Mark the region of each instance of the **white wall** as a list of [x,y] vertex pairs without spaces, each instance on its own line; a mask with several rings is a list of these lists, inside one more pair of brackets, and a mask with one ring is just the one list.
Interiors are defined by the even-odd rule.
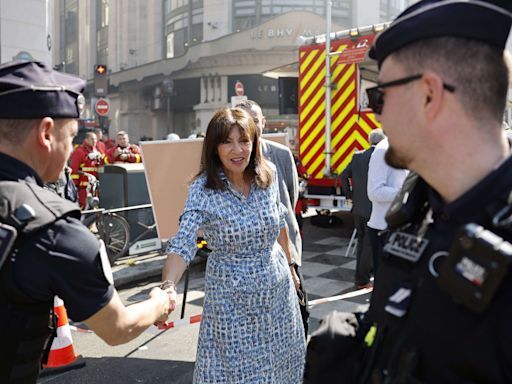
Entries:
[[353,12],[354,27],[361,27],[374,24],[379,23],[380,11],[380,0],[369,0],[359,1],[353,1],[353,6],[354,14]]
[[208,1],[203,1],[203,40],[207,41],[216,39],[227,34],[231,33],[232,26],[231,25],[231,1],[221,0],[210,0]]
[[109,3],[110,12],[109,25],[109,63],[110,69],[114,72],[130,68],[161,59],[163,47],[162,36],[162,0],[111,0]]
[[49,63],[51,63],[51,52],[47,44],[47,40],[48,34],[52,35],[52,31],[51,24],[53,20],[53,1],[49,0],[0,0],[0,59],[1,63],[10,61],[21,51],[27,51],[34,59]]

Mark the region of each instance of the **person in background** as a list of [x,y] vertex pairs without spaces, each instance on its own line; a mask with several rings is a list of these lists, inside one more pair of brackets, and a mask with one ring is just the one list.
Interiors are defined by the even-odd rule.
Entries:
[[178,134],[174,133],[170,133],[166,136],[166,140],[171,141],[176,141],[180,140],[180,136]]
[[61,197],[74,203],[78,203],[78,192],[76,187],[71,177],[72,170],[70,166],[65,166],[61,172],[57,181],[52,182],[48,182],[44,184],[45,188],[52,191]]
[[[298,192],[298,197],[297,202],[295,206],[295,215],[298,225],[301,238],[303,238],[303,226],[304,220],[303,215],[308,212],[308,200],[305,196],[306,189],[308,176],[306,168],[303,165],[301,161],[295,153],[294,155],[294,160],[296,167],[298,175],[298,185],[299,183]],[[298,275],[301,276],[301,274]]]
[[86,172],[97,178],[98,176],[98,167],[104,164],[104,155],[97,149],[97,138],[95,132],[87,132],[83,143],[73,151],[70,158],[71,178],[73,180],[78,191],[78,199],[81,209],[86,209],[87,193],[87,187],[89,183],[89,177],[86,175],[79,172]]
[[367,234],[367,223],[370,217],[372,210],[372,204],[368,197],[367,191],[369,162],[376,145],[385,137],[381,129],[377,128],[370,133],[368,139],[370,144],[370,148],[360,151],[354,153],[350,162],[342,173],[341,177],[342,181],[342,188],[348,202],[352,206],[351,211],[357,235],[356,267],[355,274],[355,285],[357,289],[368,288],[372,288],[371,278],[373,266],[372,251]]
[[401,169],[397,169],[387,164],[384,158],[389,145],[387,138],[383,138],[376,146],[371,156],[368,168],[368,176],[367,191],[368,197],[372,204],[371,214],[367,224],[367,233],[370,241],[373,260],[374,284],[376,280],[380,262],[382,258],[383,248],[387,237],[386,233],[387,224],[385,218],[386,213],[394,199],[400,190],[404,181],[408,174],[408,170]]
[[133,340],[157,320],[166,318],[175,299],[159,288],[152,288],[149,299],[126,307],[122,302],[114,286],[112,273],[104,245],[80,221],[80,212],[77,205],[44,188],[44,183],[56,181],[65,165],[72,149],[72,141],[78,132],[78,119],[85,103],[83,95],[85,81],[77,77],[55,71],[43,63],[32,61],[18,61],[0,65],[0,200],[3,208],[0,213],[2,244],[0,254],[0,383],[5,384],[36,384],[41,364],[45,363],[56,331],[57,319],[53,312],[54,296],[58,295],[65,303],[68,315],[75,321],[84,323],[98,336],[112,346]]
[[276,167],[262,157],[260,143],[260,133],[251,116],[241,108],[224,108],[217,111],[209,123],[203,144],[201,170],[189,186],[188,196],[177,234],[168,242],[161,287],[175,292],[176,284],[196,253],[197,234],[200,229],[211,250],[207,260],[205,295],[193,383],[302,383],[305,347],[304,333],[296,292],[300,284],[293,265],[285,218],[287,209],[280,203]]
[[[300,281],[300,288],[298,292],[302,318],[306,337],[308,332],[308,320],[309,316],[307,294],[303,283],[303,279],[300,269],[302,258],[302,239],[298,222],[295,213],[296,208],[299,195],[299,185],[297,169],[293,155],[290,149],[283,145],[261,137],[261,151],[264,158],[270,161],[276,166],[277,171],[280,201],[287,209],[286,222],[288,227],[290,242],[291,240],[292,260],[293,264]],[[250,100],[244,100],[236,106],[249,112],[253,119],[259,131],[260,136],[262,135],[266,122],[260,106],[254,101]]]
[[105,158],[105,164],[112,164],[116,162],[137,163],[142,163],[142,157],[140,149],[136,144],[130,144],[128,134],[124,131],[119,131],[116,135],[116,143],[115,147],[108,149]]
[[94,134],[95,132],[97,138],[97,142],[96,145],[99,152],[104,155],[106,154],[106,147],[104,141],[103,142],[104,138],[103,130],[100,128],[95,128],[94,130]]

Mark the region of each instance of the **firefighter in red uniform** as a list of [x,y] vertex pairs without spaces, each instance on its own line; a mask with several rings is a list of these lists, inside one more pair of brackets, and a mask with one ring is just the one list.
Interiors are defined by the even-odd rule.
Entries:
[[105,134],[101,128],[95,128],[94,132],[96,133],[98,141],[97,144],[98,149],[101,153],[106,154],[107,151],[111,148],[115,147],[115,144],[113,140],[107,136]]
[[129,138],[128,134],[124,131],[119,131],[116,136],[116,147],[108,149],[105,158],[105,164],[112,164],[116,162],[141,163],[142,162],[142,158],[140,149],[137,145],[129,143]]
[[80,207],[84,210],[87,196],[86,188],[88,184],[88,176],[77,173],[80,171],[89,173],[98,178],[98,167],[104,163],[104,155],[97,149],[97,135],[93,132],[88,132],[83,143],[74,150],[70,158],[72,172],[71,176],[78,190],[78,195]]
[[100,128],[95,128],[94,131],[97,137],[97,142],[96,144],[98,151],[104,155],[106,152],[106,147],[104,142],[103,141],[103,130]]

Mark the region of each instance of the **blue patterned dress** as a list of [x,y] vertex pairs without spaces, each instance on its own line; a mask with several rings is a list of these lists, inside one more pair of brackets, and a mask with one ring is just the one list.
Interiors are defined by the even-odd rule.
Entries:
[[222,179],[228,188],[224,192],[204,188],[206,177],[202,175],[191,183],[185,208],[180,220],[180,227],[176,236],[169,241],[167,252],[178,253],[188,264],[195,255],[197,231],[201,228],[212,252],[209,256],[206,271],[205,296],[194,375],[194,383],[210,383],[249,384],[264,383],[287,384],[302,383],[305,354],[304,332],[296,294],[284,252],[276,241],[280,229],[284,224],[284,208],[279,201],[277,183],[273,183],[268,189],[261,189],[253,183],[247,198],[235,190],[223,174]]

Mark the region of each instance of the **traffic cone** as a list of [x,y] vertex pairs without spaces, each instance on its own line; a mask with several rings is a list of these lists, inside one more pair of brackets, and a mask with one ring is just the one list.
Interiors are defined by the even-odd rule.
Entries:
[[57,328],[57,335],[53,340],[47,363],[42,366],[45,368],[58,368],[69,365],[75,362],[79,356],[75,354],[72,341],[71,330],[68,321],[67,313],[63,301],[57,296],[54,297],[54,309],[55,313],[58,317]]

